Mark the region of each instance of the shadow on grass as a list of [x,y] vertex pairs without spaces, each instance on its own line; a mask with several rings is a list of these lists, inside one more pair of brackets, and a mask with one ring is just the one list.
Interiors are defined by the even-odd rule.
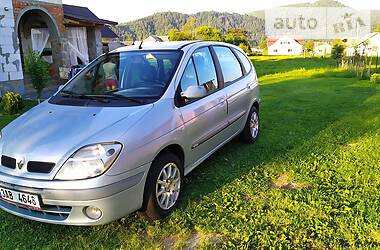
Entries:
[[[292,152],[297,151],[297,157],[303,157],[308,155],[316,149],[309,147],[301,148],[335,123],[350,116],[353,112],[358,113],[368,99],[376,93],[376,89],[352,79],[326,78],[328,79],[307,79],[287,81],[276,84],[267,84],[261,87],[262,94],[261,117],[262,121],[261,134],[259,141],[254,145],[246,145],[234,140],[221,149],[195,170],[187,177],[182,201],[178,210],[185,210],[204,196],[215,191],[252,171],[256,172],[255,178],[266,187],[269,179],[264,172],[263,167],[276,161],[286,159]],[[21,219],[1,212],[0,217],[0,232],[10,232],[2,240],[0,244],[4,248],[39,248],[43,246],[50,248],[101,248],[115,248],[121,246],[133,233],[142,242],[147,229],[151,225],[134,214],[112,224],[98,227],[67,227],[44,224]],[[354,140],[366,132],[365,128],[356,133],[350,133],[345,141]],[[185,226],[191,229],[195,227],[191,221]]]

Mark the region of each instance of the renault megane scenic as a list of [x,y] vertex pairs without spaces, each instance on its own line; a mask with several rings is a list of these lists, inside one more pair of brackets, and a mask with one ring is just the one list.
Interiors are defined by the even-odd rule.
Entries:
[[125,47],[101,56],[86,67],[49,99],[19,117],[1,131],[0,142],[1,163],[0,168],[0,208],[15,215],[42,222],[69,225],[96,225],[108,223],[135,211],[141,211],[148,219],[155,220],[166,216],[177,207],[182,192],[184,177],[217,150],[238,135],[245,143],[254,143],[259,135],[259,88],[255,70],[251,62],[240,48],[229,44],[214,42],[191,41],[185,42],[156,43]]

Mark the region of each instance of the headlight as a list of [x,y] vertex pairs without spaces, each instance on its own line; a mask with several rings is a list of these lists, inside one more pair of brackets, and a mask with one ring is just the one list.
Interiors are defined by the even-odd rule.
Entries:
[[91,178],[96,177],[104,173],[112,164],[116,159],[120,152],[122,147],[122,145],[118,143],[110,144],[102,144],[90,145],[85,147],[79,150],[69,158],[66,162],[61,168],[55,178],[55,179],[60,180],[79,180]]

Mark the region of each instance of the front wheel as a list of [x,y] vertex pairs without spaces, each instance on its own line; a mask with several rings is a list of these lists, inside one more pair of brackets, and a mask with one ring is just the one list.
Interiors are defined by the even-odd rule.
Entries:
[[181,190],[183,182],[183,167],[181,162],[175,154],[169,153],[165,153],[158,157],[153,163],[146,182],[145,189],[144,200],[143,215],[150,220],[155,220],[163,218],[170,214],[178,205],[178,201],[181,195]]
[[260,130],[260,118],[259,113],[256,107],[254,105],[251,109],[245,126],[244,129],[240,135],[240,139],[244,142],[247,143],[252,144],[256,142],[259,136]]

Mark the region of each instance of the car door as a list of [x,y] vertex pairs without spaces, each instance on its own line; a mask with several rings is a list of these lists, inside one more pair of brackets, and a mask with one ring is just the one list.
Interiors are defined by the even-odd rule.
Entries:
[[226,132],[230,136],[232,136],[240,131],[244,126],[246,121],[245,116],[247,112],[249,112],[250,106],[249,108],[250,102],[248,93],[249,91],[249,79],[243,75],[246,73],[244,67],[236,55],[237,51],[234,52],[232,48],[225,46],[213,46],[213,50],[214,50],[219,62],[222,73],[228,108],[228,118],[229,128]]
[[191,166],[196,165],[205,159],[216,148],[225,140],[220,132],[228,125],[227,116],[227,110],[226,97],[224,92],[221,88],[214,62],[214,60],[208,47],[203,47],[198,49],[194,52],[187,65],[180,82],[178,93],[184,91],[190,86],[201,86],[205,88],[207,92],[206,96],[193,100],[187,100],[182,98],[178,94],[180,108],[185,128],[185,145],[188,156],[186,160],[187,166]]

